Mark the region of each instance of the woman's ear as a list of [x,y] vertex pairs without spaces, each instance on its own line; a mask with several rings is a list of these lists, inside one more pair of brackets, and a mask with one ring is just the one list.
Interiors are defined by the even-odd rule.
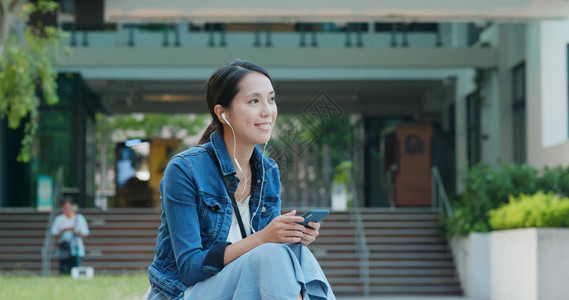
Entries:
[[[228,121],[225,119],[229,117],[227,115],[227,114],[221,105],[220,106],[219,104],[214,107],[214,111],[219,120],[222,124],[226,124]],[[225,118],[224,117],[225,115]]]

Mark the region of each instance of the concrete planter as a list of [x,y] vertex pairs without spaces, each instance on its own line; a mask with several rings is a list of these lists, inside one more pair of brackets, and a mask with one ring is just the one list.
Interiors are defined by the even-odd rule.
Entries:
[[465,295],[473,299],[488,300],[565,300],[569,299],[569,229],[563,228],[528,228],[522,229],[496,231],[489,233],[472,233],[467,238],[455,237],[450,240],[450,246],[452,250],[458,275]]
[[563,228],[530,228],[524,229],[497,231],[490,233],[490,267],[491,289],[491,300],[564,300],[569,299],[569,229]]
[[452,250],[457,272],[464,294],[470,298],[480,300],[490,300],[490,233],[472,233],[466,237],[453,237],[449,242]]

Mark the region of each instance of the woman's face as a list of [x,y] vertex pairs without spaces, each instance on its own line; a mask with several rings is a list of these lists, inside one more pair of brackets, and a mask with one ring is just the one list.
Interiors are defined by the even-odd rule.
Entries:
[[268,142],[277,116],[277,107],[275,101],[276,96],[270,80],[263,74],[256,72],[251,72],[241,79],[239,86],[239,91],[232,101],[230,110],[226,113],[226,117],[233,127],[238,144],[247,144],[251,145],[262,144]]
[[66,202],[60,206],[64,214],[67,215],[72,215],[73,213],[73,205],[71,203],[67,202]]

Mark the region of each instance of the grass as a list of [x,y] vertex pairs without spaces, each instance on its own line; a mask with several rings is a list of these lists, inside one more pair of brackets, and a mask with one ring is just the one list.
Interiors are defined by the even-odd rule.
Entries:
[[96,300],[142,300],[149,286],[146,273],[142,273],[135,275],[124,275],[120,276],[106,275],[96,276],[90,280],[75,280],[69,277],[50,277],[46,278],[31,276],[12,276],[0,275],[0,299],[17,299],[26,300],[30,299],[61,300]]

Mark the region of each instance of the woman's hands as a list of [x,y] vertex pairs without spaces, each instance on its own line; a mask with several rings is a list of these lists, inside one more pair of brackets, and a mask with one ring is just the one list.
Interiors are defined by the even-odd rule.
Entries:
[[303,217],[295,216],[296,212],[295,210],[290,212],[277,217],[270,222],[264,229],[258,232],[262,234],[262,241],[265,243],[297,243],[301,241],[304,234],[305,227],[302,225],[294,223],[297,222],[303,222]]
[[295,223],[304,221],[304,218],[295,215],[296,211],[294,210],[290,212],[277,217],[270,222],[264,229],[258,233],[261,233],[263,242],[268,243],[301,243],[305,245],[308,245],[313,242],[318,235],[318,231],[320,227],[319,223],[309,222],[309,226],[313,228],[307,228],[302,225]]
[[302,222],[304,218],[296,215],[296,211],[293,211],[274,218],[265,228],[248,237],[226,247],[224,257],[224,266],[230,263],[252,249],[265,243],[300,243],[304,245],[308,245],[313,242],[318,235],[318,231],[320,227],[319,223],[309,222],[309,226],[313,228],[307,228],[294,222]]
[[308,245],[314,241],[319,234],[319,232],[320,224],[315,222],[307,222],[310,227],[306,227],[304,230],[304,234],[301,241],[299,242],[304,245]]

